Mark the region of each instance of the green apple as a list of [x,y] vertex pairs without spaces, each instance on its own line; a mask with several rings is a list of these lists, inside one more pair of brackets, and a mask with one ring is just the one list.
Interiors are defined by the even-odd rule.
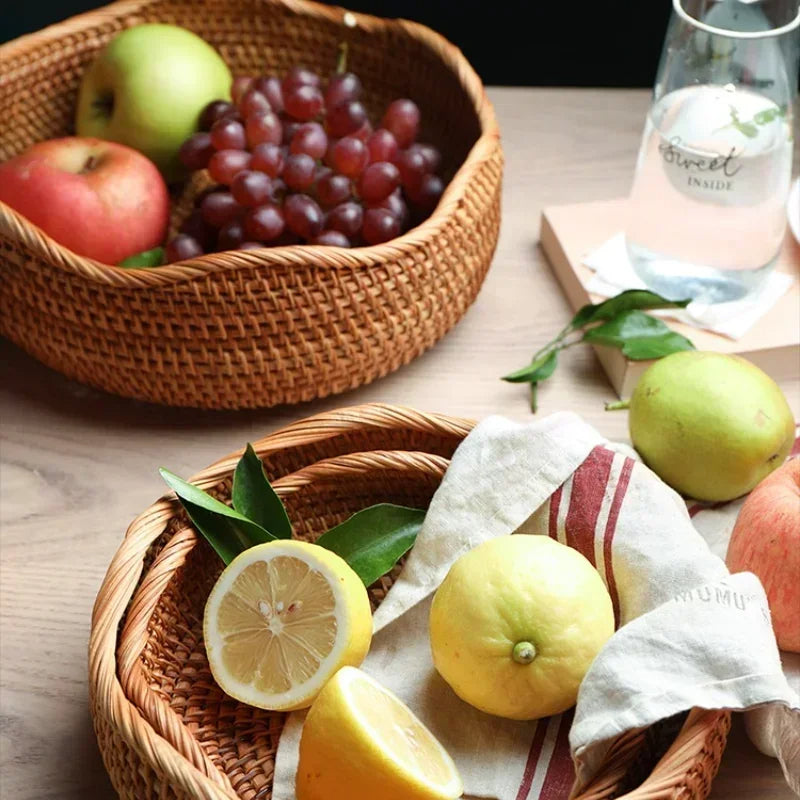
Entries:
[[629,431],[634,445],[648,466],[666,482],[682,494],[704,501],[726,501],[747,493],[784,462],[791,450],[795,435],[793,415],[785,397],[775,382],[756,366],[739,357],[710,352],[684,351],[660,359],[643,374],[630,400]]
[[125,30],[114,38],[85,73],[81,84],[76,117],[77,135],[116,141],[138,150],[155,162],[167,180],[177,180],[185,174],[178,159],[179,146],[197,129],[200,112],[212,100],[229,99],[232,75],[220,56],[209,44],[188,30],[168,24],[144,24]]

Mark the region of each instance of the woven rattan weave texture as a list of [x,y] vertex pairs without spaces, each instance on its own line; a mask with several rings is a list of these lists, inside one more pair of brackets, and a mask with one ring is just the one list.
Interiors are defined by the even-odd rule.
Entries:
[[[214,254],[158,269],[126,270],[93,262],[66,249],[0,202],[0,332],[48,365],[73,378],[117,394],[171,405],[210,408],[262,407],[303,401],[351,389],[391,372],[428,349],[457,322],[475,298],[491,262],[498,235],[503,158],[495,116],[479,79],[457,49],[422,25],[357,15],[354,29],[343,24],[343,10],[297,0],[124,0],[0,47],[0,161],[25,150],[31,143],[71,132],[77,90],[84,68],[119,30],[143,22],[171,22],[190,28],[217,47],[237,75],[281,71],[300,62],[327,74],[333,67],[339,42],[349,42],[351,67],[363,77],[367,104],[375,116],[395,96],[412,96],[423,109],[423,137],[442,148],[448,188],[431,218],[389,244],[363,248],[288,247]],[[176,197],[175,218],[186,213],[196,182]]]

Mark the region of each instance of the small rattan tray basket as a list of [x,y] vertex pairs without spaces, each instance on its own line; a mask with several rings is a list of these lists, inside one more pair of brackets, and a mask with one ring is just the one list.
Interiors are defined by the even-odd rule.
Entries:
[[[116,394],[170,405],[209,408],[264,407],[313,399],[359,386],[391,372],[427,350],[457,322],[475,298],[491,262],[498,236],[503,158],[496,119],[481,82],[459,50],[423,25],[354,14],[355,28],[344,24],[344,10],[299,0],[125,0],[0,46],[0,161],[23,151],[34,142],[71,132],[77,90],[84,68],[119,30],[144,22],[170,22],[195,31],[219,50],[235,74],[281,73],[299,62],[327,74],[332,68],[339,42],[348,42],[351,66],[364,79],[366,103],[374,115],[396,96],[412,96],[423,110],[423,137],[441,148],[448,187],[432,217],[399,238],[378,246],[350,249],[299,246],[219,253],[156,269],[127,270],[98,263],[71,253],[2,202],[0,208],[0,331],[42,362],[70,377]],[[176,219],[185,214],[196,186],[190,186],[175,203]]]
[[[206,543],[199,541],[171,494],[146,510],[132,524],[110,566],[94,607],[90,645],[90,699],[96,733],[107,769],[120,796],[140,800],[207,798],[211,800],[270,800],[276,747],[285,715],[244,706],[225,695],[211,677],[202,640],[202,616],[207,595],[221,569],[221,562]],[[297,536],[310,541],[361,508],[382,501],[426,508],[446,469],[451,455],[473,425],[468,421],[383,405],[369,405],[327,413],[298,422],[257,442],[255,447],[288,510]],[[697,710],[663,727],[629,733],[614,743],[598,776],[576,800],[703,800],[708,794],[723,751],[730,722],[730,712]],[[232,454],[195,476],[193,481],[223,499],[229,496],[231,474],[239,454]],[[400,568],[371,587],[372,606],[379,604]]]

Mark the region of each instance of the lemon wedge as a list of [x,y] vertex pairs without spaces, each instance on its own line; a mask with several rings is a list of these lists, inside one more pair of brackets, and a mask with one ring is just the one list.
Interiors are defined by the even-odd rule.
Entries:
[[366,588],[356,574],[341,557],[319,546],[295,540],[280,540],[252,547],[236,557],[224,571],[212,589],[205,608],[204,633],[208,660],[215,679],[227,694],[247,704],[269,710],[291,710],[308,707],[328,680],[343,666],[360,664],[368,652],[372,631],[372,617]]
[[296,784],[296,800],[446,800],[461,797],[463,787],[454,763],[444,748],[433,735],[399,699],[362,671],[346,666],[336,674],[319,694],[309,712],[303,728]]

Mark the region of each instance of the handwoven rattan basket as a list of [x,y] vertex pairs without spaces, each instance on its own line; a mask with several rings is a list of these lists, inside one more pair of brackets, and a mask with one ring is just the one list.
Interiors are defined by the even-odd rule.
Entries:
[[[494,112],[480,81],[459,50],[431,30],[413,23],[354,14],[355,28],[343,24],[344,10],[299,0],[125,0],[0,46],[0,161],[19,153],[35,142],[71,132],[77,90],[84,68],[119,30],[144,22],[170,22],[193,30],[218,49],[235,74],[281,73],[299,63],[330,73],[340,41],[348,41],[351,67],[361,75],[373,117],[394,97],[411,96],[423,112],[423,137],[441,148],[448,187],[432,217],[399,238],[378,246],[350,249],[298,246],[214,254],[158,269],[127,270],[98,263],[72,253],[0,202],[0,331],[44,363],[73,378],[117,394],[171,405],[210,408],[262,407],[308,400],[356,387],[391,372],[427,350],[457,322],[474,299],[488,270],[498,237],[503,156]],[[196,187],[190,186],[175,203],[176,219],[185,215]]]
[[[284,716],[237,703],[221,691],[210,674],[202,638],[202,616],[206,597],[221,569],[221,561],[188,524],[172,494],[145,511],[132,524],[110,566],[94,608],[90,646],[90,698],[96,733],[111,780],[122,797],[149,800],[180,798],[270,800],[275,751]],[[369,405],[327,413],[298,422],[254,444],[287,507],[297,536],[311,540],[354,512],[379,501],[426,507],[446,470],[449,457],[473,425],[468,421],[383,405]],[[730,722],[730,712],[696,710],[675,725],[629,733],[615,742],[598,777],[576,800],[607,800],[621,796],[632,800],[692,800],[706,798],[723,750]],[[224,499],[229,495],[231,474],[239,454],[230,455],[197,475],[193,481]],[[373,605],[380,603],[398,570],[369,589]]]

